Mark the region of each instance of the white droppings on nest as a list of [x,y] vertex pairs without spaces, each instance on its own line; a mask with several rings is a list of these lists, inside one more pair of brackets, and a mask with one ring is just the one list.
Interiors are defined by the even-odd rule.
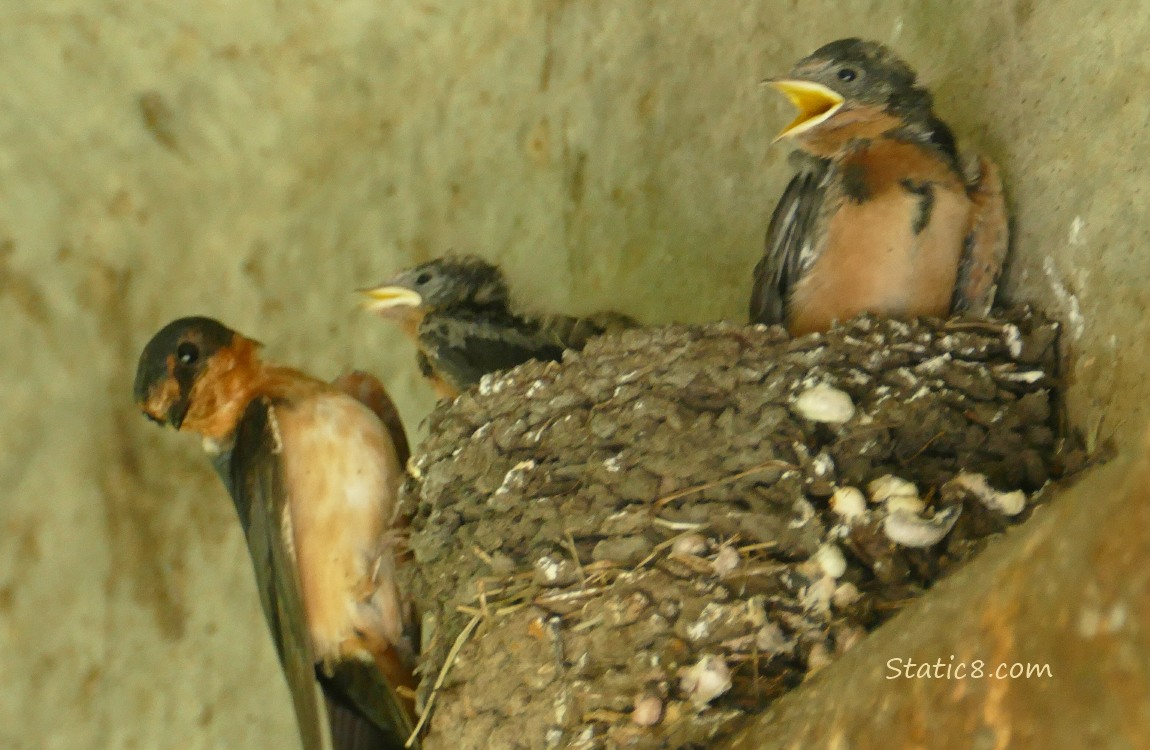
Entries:
[[961,351],[958,339],[953,335],[943,335],[938,341],[938,345],[944,349],[951,352],[956,351]]
[[1012,358],[1017,359],[1021,356],[1022,350],[1022,336],[1019,328],[1014,324],[1008,324],[1004,326],[1002,333],[1003,341],[1007,348]]
[[799,528],[807,524],[810,520],[816,516],[816,511],[813,505],[804,498],[799,497],[794,503],[792,507],[797,516],[788,522],[788,528]]
[[560,746],[563,741],[566,732],[562,727],[562,721],[556,721],[561,726],[553,726],[546,729],[544,735],[545,746],[548,748],[556,748]]
[[535,380],[529,386],[525,394],[525,398],[532,398],[545,388],[547,384],[544,380]]
[[1012,382],[1018,382],[1028,384],[1032,384],[1038,382],[1046,377],[1046,373],[1039,371],[1026,371],[1022,372],[1003,372],[998,375],[1005,380]]
[[706,707],[711,701],[727,692],[732,686],[731,673],[724,659],[716,655],[704,654],[695,665],[680,670],[680,689],[699,710]]
[[622,464],[619,453],[606,459],[603,463],[604,468],[609,472],[615,473],[622,470]]
[[515,487],[517,483],[522,482],[525,473],[535,468],[536,464],[534,460],[527,459],[518,463],[507,472],[499,488],[495,490],[494,495],[501,495],[508,494]]
[[888,539],[899,545],[914,548],[928,548],[940,542],[954,527],[961,513],[961,505],[954,505],[938,512],[928,520],[905,510],[896,510],[888,513],[883,522],[883,530]]
[[599,731],[597,727],[593,724],[584,728],[576,737],[573,746],[578,748],[591,747]]
[[985,507],[1008,516],[1014,516],[1020,513],[1025,509],[1027,500],[1026,494],[1020,490],[1009,492],[1001,492],[993,488],[984,474],[961,472],[946,484],[958,487],[976,497]]
[[849,394],[824,383],[808,388],[798,395],[793,404],[793,409],[798,415],[811,421],[832,424],[841,424],[847,422],[854,416],[855,408]]
[[487,396],[500,393],[506,385],[505,379],[501,377],[501,373],[487,373],[482,376],[479,383],[478,391],[480,395]]
[[888,513],[893,512],[905,512],[914,514],[921,513],[925,508],[925,503],[917,495],[901,494],[889,496],[884,504]]
[[835,470],[835,465],[832,457],[826,451],[821,451],[812,461],[811,467],[816,477],[824,477],[832,475]]
[[1014,516],[1020,513],[1025,509],[1027,500],[1026,494],[1020,490],[1005,493],[999,492],[995,494],[993,505],[987,506],[1008,516]]
[[931,386],[923,385],[909,397],[905,400],[908,402],[912,402],[931,395],[933,392]]
[[887,324],[889,329],[896,334],[900,338],[907,338],[910,336],[911,330],[910,326],[904,321],[894,319],[890,319]]
[[769,655],[790,654],[797,643],[792,639],[788,639],[782,629],[776,623],[768,622],[761,627],[755,634],[755,644],[759,651]]
[[951,359],[950,353],[943,353],[920,363],[915,367],[915,371],[921,373],[929,375],[937,375],[946,369]]
[[631,717],[632,723],[645,727],[653,726],[659,723],[663,714],[663,702],[658,696],[649,694],[641,694],[636,697]]
[[754,627],[759,627],[767,621],[766,617],[766,598],[762,595],[756,595],[748,599],[745,603],[746,610],[744,616],[747,623]]
[[558,581],[563,572],[563,560],[554,556],[547,555],[537,559],[534,566],[537,573],[547,582],[553,582]]
[[680,537],[673,542],[671,549],[673,554],[691,556],[702,556],[706,551],[708,547],[708,541],[703,535],[690,533]]
[[903,511],[915,514],[921,512],[925,506],[920,498],[918,490],[914,483],[892,475],[888,474],[872,481],[868,485],[868,492],[872,502],[884,505],[888,513],[896,511]]
[[800,602],[804,610],[819,615],[825,615],[829,612],[834,593],[837,587],[835,579],[828,575],[824,575],[811,583],[802,590],[800,596]]
[[721,647],[729,653],[744,652],[751,650],[754,644],[754,637],[752,633],[734,638],[728,639],[721,642]]
[[851,486],[844,486],[836,489],[832,495],[829,502],[831,509],[848,523],[853,523],[864,518],[866,514],[866,501],[864,495],[858,488]]
[[733,546],[725,545],[719,549],[714,561],[712,563],[712,568],[716,576],[722,578],[737,568],[740,562],[740,556]]
[[847,566],[845,557],[841,549],[835,544],[824,544],[815,552],[814,559],[824,574],[832,579],[838,579],[846,572]]
[[687,626],[686,630],[687,638],[695,642],[705,639],[711,634],[713,626],[724,616],[724,609],[721,605],[714,602],[710,602],[704,606],[696,620]]
[[572,696],[569,690],[562,690],[557,693],[553,699],[554,716],[557,724],[561,726],[565,724],[571,710]]
[[845,582],[837,586],[832,596],[832,604],[835,609],[842,610],[856,603],[861,597],[861,593],[855,584],[849,582]]

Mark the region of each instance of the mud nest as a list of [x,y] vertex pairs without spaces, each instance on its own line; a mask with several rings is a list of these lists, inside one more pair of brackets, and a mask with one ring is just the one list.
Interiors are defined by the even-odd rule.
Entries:
[[424,748],[704,747],[851,646],[997,533],[1028,517],[1046,480],[1063,472],[1054,407],[1057,326],[1021,309],[1000,321],[900,322],[861,318],[827,333],[791,339],[780,329],[719,324],[638,329],[599,339],[561,363],[532,363],[484,379],[480,386],[437,409],[403,492],[414,562],[401,572],[402,584],[424,616],[421,704],[432,704]]

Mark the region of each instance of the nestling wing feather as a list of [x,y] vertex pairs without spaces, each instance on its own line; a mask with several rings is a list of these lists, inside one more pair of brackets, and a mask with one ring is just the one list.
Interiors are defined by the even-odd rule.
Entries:
[[800,170],[791,180],[775,208],[768,227],[764,255],[755,267],[749,312],[750,323],[786,324],[787,307],[792,288],[803,272],[814,260],[814,228],[826,195],[825,178],[830,167],[828,161],[805,158],[800,164]]
[[973,206],[952,303],[952,313],[963,313],[978,317],[988,316],[995,301],[999,280],[1009,248],[1009,223],[1000,175],[996,165],[984,156],[977,160],[977,176],[967,187]]
[[491,320],[481,317],[472,318],[454,314],[449,317],[428,316],[420,326],[420,338],[424,353],[439,374],[458,390],[462,391],[478,383],[484,374],[510,369],[532,359],[560,361],[565,347],[553,337],[528,322],[518,318],[506,320]]

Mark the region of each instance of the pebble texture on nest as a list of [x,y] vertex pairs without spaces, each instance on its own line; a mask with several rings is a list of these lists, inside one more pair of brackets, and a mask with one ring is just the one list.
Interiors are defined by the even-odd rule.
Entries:
[[637,329],[595,340],[580,354],[568,353],[562,364],[531,363],[495,376],[432,413],[429,433],[402,494],[414,561],[400,572],[402,583],[425,619],[422,700],[426,702],[445,662],[451,667],[435,697],[424,748],[702,747],[845,650],[996,533],[1029,515],[1035,492],[1057,473],[1054,397],[1057,327],[1022,309],[999,321],[884,321],[863,317],[832,331],[791,340],[780,329],[717,324]]

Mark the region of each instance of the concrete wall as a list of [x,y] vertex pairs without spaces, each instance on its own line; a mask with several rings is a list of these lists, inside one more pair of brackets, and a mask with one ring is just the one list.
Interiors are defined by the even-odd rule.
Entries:
[[789,115],[786,104],[757,84],[826,40],[852,34],[893,43],[935,88],[939,111],[967,143],[988,150],[1003,166],[1017,220],[1016,254],[1007,285],[1014,298],[1035,300],[1068,322],[1072,415],[1096,437],[1131,437],[1146,420],[1147,287],[1145,192],[1149,9],[1135,1],[828,2],[652,0],[558,0],[418,3],[378,0],[153,3],[98,0],[0,2],[0,633],[0,748],[224,748],[290,743],[290,715],[254,597],[244,548],[228,502],[191,439],[158,431],[134,413],[128,393],[137,352],[156,327],[181,314],[209,313],[268,343],[268,355],[330,377],[351,363],[380,373],[396,395],[413,430],[432,402],[415,374],[412,349],[385,326],[356,312],[352,289],[447,249],[478,251],[504,263],[523,303],[580,311],[613,306],[651,321],[741,318],[768,211],[787,178],[784,150],[768,143]]

